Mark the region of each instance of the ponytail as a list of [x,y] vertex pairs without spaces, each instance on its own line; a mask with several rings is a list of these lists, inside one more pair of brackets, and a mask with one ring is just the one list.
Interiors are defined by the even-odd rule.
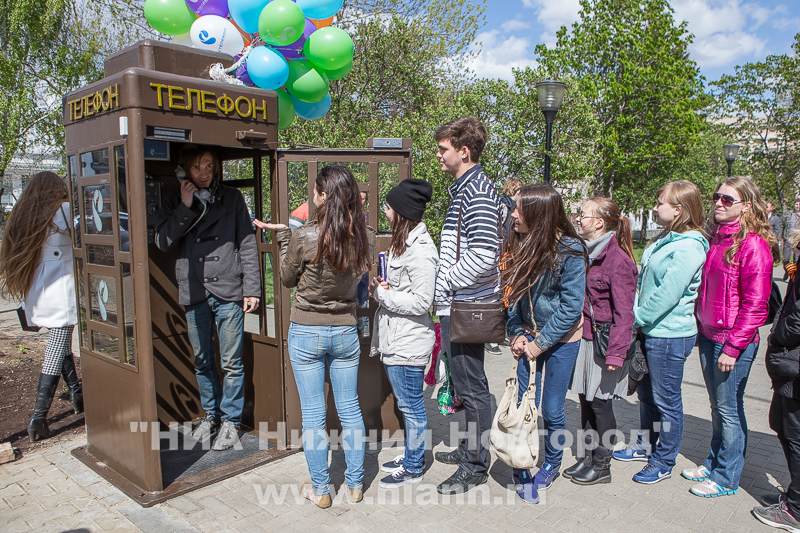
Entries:
[[616,237],[620,248],[636,263],[633,250],[633,243],[631,226],[628,218],[624,216],[620,218],[617,230]]
[[594,216],[603,220],[605,231],[615,231],[618,244],[623,251],[635,262],[633,250],[632,230],[628,218],[622,215],[618,206],[614,201],[608,198],[600,197],[595,197],[586,201],[595,204]]

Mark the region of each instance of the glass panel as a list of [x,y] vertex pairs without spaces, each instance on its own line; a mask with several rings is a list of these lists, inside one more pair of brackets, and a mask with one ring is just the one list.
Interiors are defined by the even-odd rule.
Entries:
[[[274,285],[273,253],[263,253],[264,277],[264,304],[263,308],[265,313],[266,327],[266,335],[272,337],[276,337],[275,300],[275,294],[276,288]],[[276,289],[280,290],[280,286]]]
[[224,161],[222,163],[223,181],[249,179],[253,178],[253,163],[252,158],[247,158],[245,159],[240,159]]
[[[267,155],[261,158],[261,174],[262,172],[261,195],[262,207],[261,220],[267,222],[272,222],[272,215],[271,186],[270,159]],[[262,242],[267,243],[272,243],[272,231],[262,231]]]
[[303,226],[308,219],[309,212],[308,205],[308,165],[304,162],[289,162],[287,165],[287,178],[288,198],[289,204],[288,209],[290,216],[289,224],[293,232]]
[[71,199],[73,215],[73,231],[74,247],[81,248],[80,227],[78,223],[80,215],[79,206],[77,156],[73,155],[69,157],[69,169],[71,192]]
[[80,342],[83,347],[88,347],[86,332],[87,332],[86,303],[86,299],[84,281],[84,276],[83,261],[80,257],[75,259],[76,269],[76,273],[78,289],[79,307],[80,315],[79,322]]
[[113,233],[112,226],[111,199],[110,184],[83,186],[84,213],[86,214],[85,228],[86,234],[93,234],[110,235]]
[[[244,198],[248,211],[249,216],[251,221],[256,217],[257,212],[255,208],[255,204],[254,187],[242,187],[240,188],[236,187],[242,194]],[[255,226],[253,226],[254,233],[256,230]]]
[[124,363],[135,365],[135,351],[133,325],[134,309],[134,298],[131,275],[130,264],[126,263],[120,263],[120,269],[123,293],[122,294],[122,310],[123,314],[122,319],[125,352],[120,360]]
[[127,187],[125,163],[125,151],[124,146],[118,146],[114,148],[116,164],[116,175],[117,183],[119,228],[120,248],[121,251],[129,251],[128,205],[127,194]]
[[347,167],[351,172],[357,182],[369,183],[369,163],[365,162],[320,162],[318,166],[319,171],[325,166],[334,165],[339,165]]
[[92,331],[91,335],[92,339],[92,350],[100,354],[115,360],[119,360],[119,345],[118,338],[115,336],[109,335],[95,331]]
[[114,277],[94,274],[89,274],[89,282],[91,315],[91,319],[100,322],[117,326],[117,315],[118,311],[116,283]]
[[114,266],[114,247],[110,245],[97,245],[87,244],[85,248],[86,250],[86,258],[88,263],[104,266]]
[[386,194],[399,183],[400,167],[399,163],[379,163],[378,168],[379,207],[378,222],[378,226],[377,230],[380,232],[391,232],[388,220],[383,212],[382,207],[385,203]]
[[102,149],[80,154],[81,166],[81,175],[85,177],[110,173],[109,172],[109,156],[108,149]]

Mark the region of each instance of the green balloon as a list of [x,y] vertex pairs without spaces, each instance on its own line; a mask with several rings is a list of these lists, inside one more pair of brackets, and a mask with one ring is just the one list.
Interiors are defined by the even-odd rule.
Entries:
[[330,81],[343,79],[345,77],[349,74],[353,66],[352,60],[343,67],[339,69],[333,70],[325,70],[324,72]]
[[193,23],[197,18],[196,14],[188,7],[184,0],[145,0],[144,12],[146,19],[155,30],[167,35],[180,35],[189,32]]
[[308,103],[316,103],[323,99],[328,92],[329,88],[329,80],[324,72],[315,68],[309,61],[301,60],[289,61],[289,75],[286,86],[289,93],[299,100]]
[[258,33],[262,40],[269,45],[278,46],[287,46],[298,40],[303,34],[305,27],[305,19],[302,8],[290,0],[273,0],[262,9],[258,22]]
[[305,57],[317,67],[327,70],[335,70],[343,68],[352,60],[354,52],[354,45],[352,40],[346,32],[338,28],[332,27],[324,27],[312,33],[305,43],[303,49]]
[[285,130],[292,124],[295,117],[295,112],[294,105],[288,93],[283,89],[277,89],[279,117],[278,118],[278,130]]

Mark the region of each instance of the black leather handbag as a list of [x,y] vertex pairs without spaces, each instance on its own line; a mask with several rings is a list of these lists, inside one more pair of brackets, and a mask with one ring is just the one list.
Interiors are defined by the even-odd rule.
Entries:
[[593,311],[593,307],[590,299],[588,297],[587,299],[589,306],[592,331],[593,333],[593,346],[594,354],[605,359],[607,353],[609,342],[611,322],[596,322]]

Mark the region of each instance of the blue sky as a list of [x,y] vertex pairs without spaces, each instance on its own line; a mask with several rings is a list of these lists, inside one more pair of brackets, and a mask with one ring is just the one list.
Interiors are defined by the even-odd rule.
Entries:
[[[689,52],[708,81],[716,80],[723,74],[733,74],[736,65],[763,60],[767,55],[790,53],[794,35],[800,31],[800,0],[670,0],[677,21],[688,20],[688,30],[696,36]],[[569,26],[577,19],[580,6],[578,0],[489,0],[486,13],[486,25],[479,33],[477,39],[482,45],[482,52],[471,65],[480,77],[511,79],[511,67],[536,66],[534,47],[540,43],[554,45],[556,32],[561,25]]]

